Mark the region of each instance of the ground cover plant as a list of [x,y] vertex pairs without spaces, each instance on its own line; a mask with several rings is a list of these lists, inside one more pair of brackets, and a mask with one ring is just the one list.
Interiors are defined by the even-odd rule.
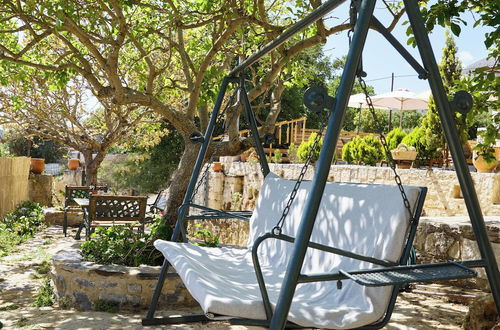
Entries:
[[21,243],[30,238],[43,227],[43,209],[38,203],[26,201],[18,205],[14,211],[8,212],[0,222],[0,257],[6,255]]
[[163,254],[154,248],[153,243],[157,238],[166,239],[170,239],[172,230],[160,217],[156,217],[151,227],[151,233],[140,233],[136,231],[130,226],[113,226],[108,228],[98,227],[91,237],[91,240],[82,243],[82,254],[85,260],[103,264],[115,264],[136,267],[142,264],[151,265],[161,265],[163,261]]

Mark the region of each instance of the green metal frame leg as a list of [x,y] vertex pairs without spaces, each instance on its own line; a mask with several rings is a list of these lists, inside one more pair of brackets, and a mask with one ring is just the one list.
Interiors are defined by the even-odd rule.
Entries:
[[275,311],[271,320],[270,329],[282,329],[286,326],[287,317],[293,298],[305,255],[325,186],[333,157],[334,150],[331,146],[335,146],[340,133],[350,94],[352,90],[356,74],[375,5],[375,0],[363,0],[361,4],[360,13],[354,32],[345,67],[343,72],[334,107],[328,126],[313,182],[313,187],[307,200],[290,262],[288,266]]

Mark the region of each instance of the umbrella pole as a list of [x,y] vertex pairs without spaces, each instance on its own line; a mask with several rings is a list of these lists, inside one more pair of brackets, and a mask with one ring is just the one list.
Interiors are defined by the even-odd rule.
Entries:
[[358,136],[359,134],[361,122],[362,106],[362,104],[360,103],[358,115],[358,120],[357,131]]

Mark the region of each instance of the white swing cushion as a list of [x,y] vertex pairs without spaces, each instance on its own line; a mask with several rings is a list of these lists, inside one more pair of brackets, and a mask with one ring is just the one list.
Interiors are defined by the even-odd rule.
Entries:
[[[193,298],[197,300],[205,312],[254,319],[266,319],[264,308],[251,257],[251,248],[256,238],[272,230],[280,216],[296,181],[283,179],[270,173],[264,181],[255,210],[250,220],[250,235],[247,249],[201,247],[187,243],[180,243],[158,240],[154,244],[177,271]],[[397,262],[402,254],[409,225],[409,218],[397,186],[327,182],[312,236],[311,241],[380,259]],[[392,287],[365,287],[346,279],[341,290],[337,289],[337,282],[323,282],[298,284],[287,320],[302,326],[341,329],[358,327],[376,322],[384,316],[390,299]],[[275,308],[286,269],[294,246],[281,240],[267,239],[259,248],[259,256],[271,304]],[[306,274],[373,268],[372,264],[309,248],[301,273]],[[297,233],[307,196],[312,187],[312,181],[303,181],[283,227],[283,233],[295,237]],[[411,205],[415,205],[420,188],[404,186]]]

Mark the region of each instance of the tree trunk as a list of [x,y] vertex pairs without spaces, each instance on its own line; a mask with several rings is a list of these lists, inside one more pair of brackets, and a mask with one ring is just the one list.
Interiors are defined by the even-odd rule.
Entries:
[[106,151],[99,151],[94,158],[92,151],[85,150],[80,152],[83,153],[85,161],[85,176],[86,174],[85,183],[87,185],[97,185],[97,179],[98,171],[99,167],[104,159]]
[[193,169],[199,150],[199,144],[194,144],[187,138],[185,138],[185,146],[184,151],[176,171],[172,175],[170,187],[168,189],[168,195],[166,207],[167,212],[165,213],[164,220],[170,225],[174,226],[177,219],[178,208],[182,204]]

